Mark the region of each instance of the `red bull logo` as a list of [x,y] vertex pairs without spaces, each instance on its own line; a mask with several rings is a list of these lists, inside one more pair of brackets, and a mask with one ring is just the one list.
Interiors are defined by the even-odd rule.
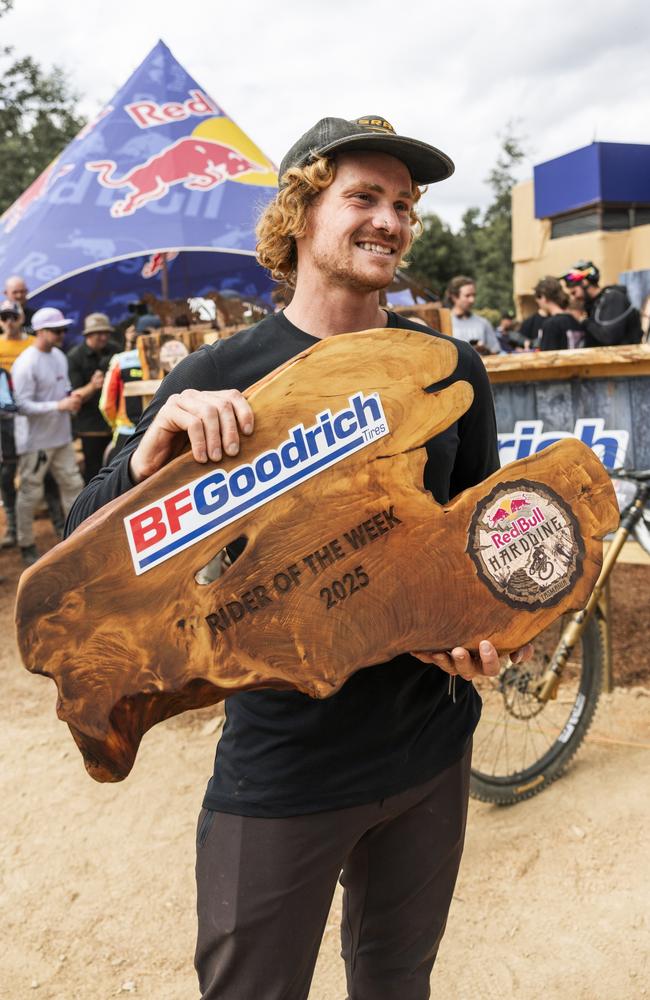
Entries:
[[545,516],[541,508],[533,503],[528,495],[522,493],[514,496],[501,496],[496,506],[488,510],[484,519],[484,524],[490,533],[491,542],[498,549],[523,535],[545,520]]
[[187,190],[209,190],[229,179],[237,179],[244,174],[263,170],[260,165],[246,158],[230,146],[206,138],[186,137],[175,142],[119,178],[113,177],[118,164],[111,160],[85,163],[87,169],[98,173],[98,181],[103,187],[115,189],[131,188],[126,197],[113,203],[109,213],[115,218],[132,215],[147,203],[160,199],[167,195],[172,186],[181,185]]
[[506,520],[508,516],[508,512],[504,508],[500,507],[490,519],[490,523],[492,527],[496,527],[499,523]]
[[179,252],[160,252],[152,254],[143,266],[141,273],[142,277],[146,279],[152,278],[162,270],[165,263],[169,263],[178,257]]
[[141,101],[128,104],[123,107],[139,128],[145,129],[184,120],[192,116],[203,117],[222,113],[206,94],[197,89],[189,91],[189,98],[183,102],[171,102],[159,103],[151,101]]
[[45,196],[51,189],[58,179],[64,176],[74,168],[74,164],[66,164],[58,166],[59,158],[55,159],[6,211],[0,218],[4,233],[10,233],[22,219],[33,204]]
[[[491,536],[493,544],[502,545],[501,538],[508,539],[528,530],[545,518],[538,507],[534,509],[530,497],[524,494],[512,497],[501,497],[496,509],[488,510],[485,519],[485,523],[488,529],[496,533]],[[530,518],[530,526],[528,522]]]

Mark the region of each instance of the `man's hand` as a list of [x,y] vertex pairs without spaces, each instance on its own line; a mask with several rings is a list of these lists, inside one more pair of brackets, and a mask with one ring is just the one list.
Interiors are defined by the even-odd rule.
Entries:
[[130,459],[130,474],[135,483],[141,482],[155,473],[181,452],[189,440],[194,459],[198,462],[219,461],[224,453],[231,457],[238,453],[240,444],[240,432],[246,435],[252,434],[254,423],[253,411],[244,396],[236,390],[206,391],[187,389],[179,394],[172,395],[162,406]]
[[79,397],[80,405],[86,402],[99,390],[103,388],[104,375],[98,368],[93,374],[89,382],[82,386],[72,391]]
[[[448,653],[438,653],[423,651],[410,653],[422,662],[435,664],[450,675],[458,675],[467,681],[477,677],[498,675],[500,668],[500,659],[496,649],[491,642],[484,640],[479,643],[479,657],[473,657],[466,648],[456,647]],[[533,647],[531,643],[526,645],[511,653],[510,657],[513,663],[521,663],[530,659],[533,654]]]
[[59,411],[68,412],[75,414],[79,411],[82,401],[78,394],[73,393],[58,401],[57,408]]

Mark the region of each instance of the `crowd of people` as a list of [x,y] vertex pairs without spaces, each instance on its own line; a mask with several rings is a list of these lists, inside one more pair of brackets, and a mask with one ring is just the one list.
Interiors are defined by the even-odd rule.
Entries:
[[496,330],[485,317],[475,312],[476,284],[472,277],[464,275],[454,277],[447,286],[445,304],[450,308],[454,337],[471,343],[480,354],[487,355],[536,350],[556,350],[610,346],[639,343],[643,338],[640,312],[631,304],[625,287],[620,285],[600,286],[600,272],[591,261],[580,261],[559,278],[551,276],[543,277],[535,286],[536,313],[519,323],[512,311],[503,312]]
[[124,396],[124,383],[143,377],[135,344],[138,336],[160,327],[159,317],[142,313],[124,330],[116,329],[105,314],[97,312],[85,316],[81,341],[64,354],[63,337],[71,323],[58,308],[44,307],[34,311],[27,306],[27,286],[20,276],[11,276],[4,285],[5,300],[0,304],[0,370],[1,490],[6,529],[0,544],[5,548],[19,546],[24,566],[32,565],[39,557],[34,538],[34,515],[44,499],[55,533],[61,539],[66,515],[80,491],[132,434],[142,407],[138,398]]

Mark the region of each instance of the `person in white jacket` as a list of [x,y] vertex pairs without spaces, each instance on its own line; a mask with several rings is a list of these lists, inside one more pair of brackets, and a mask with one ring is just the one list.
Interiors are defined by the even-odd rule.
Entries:
[[70,323],[58,309],[46,307],[37,311],[32,319],[35,336],[33,345],[22,352],[13,364],[11,372],[18,413],[15,422],[15,435],[19,482],[16,506],[17,535],[24,565],[32,565],[38,558],[33,533],[34,508],[43,495],[43,482],[49,469],[59,487],[63,510],[66,515],[83,486],[72,442],[71,415],[79,410],[82,399],[71,391],[66,357],[59,347],[65,329]]

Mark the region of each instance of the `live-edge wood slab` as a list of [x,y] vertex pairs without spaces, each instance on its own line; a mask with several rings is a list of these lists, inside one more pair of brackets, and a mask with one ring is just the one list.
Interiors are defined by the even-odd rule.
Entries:
[[[344,335],[319,342],[246,392],[255,414],[255,434],[243,441],[239,456],[200,466],[186,452],[157,474],[100,510],[22,575],[16,613],[19,648],[27,670],[53,677],[58,689],[58,716],[68,723],[90,774],[99,781],[120,780],[130,772],[142,735],[158,721],[188,709],[212,704],[235,692],[256,688],[297,689],[317,699],[331,695],[358,669],[412,650],[446,650],[459,644],[473,650],[484,637],[506,652],[528,641],[564,611],[585,606],[602,562],[601,538],[617,524],[618,514],[610,479],[594,454],[578,441],[563,441],[526,460],[510,465],[441,508],[423,488],[424,442],[456,422],[472,403],[472,387],[462,380],[427,392],[454,372],[458,360],[455,343],[412,331],[392,329]],[[318,415],[329,409],[334,418],[358,393],[379,395],[389,432],[261,506],[137,575],[125,528],[136,513],[219,469],[227,475],[287,442],[292,427],[312,428]],[[217,581],[199,586],[194,577],[223,546],[244,537],[245,550]]]

